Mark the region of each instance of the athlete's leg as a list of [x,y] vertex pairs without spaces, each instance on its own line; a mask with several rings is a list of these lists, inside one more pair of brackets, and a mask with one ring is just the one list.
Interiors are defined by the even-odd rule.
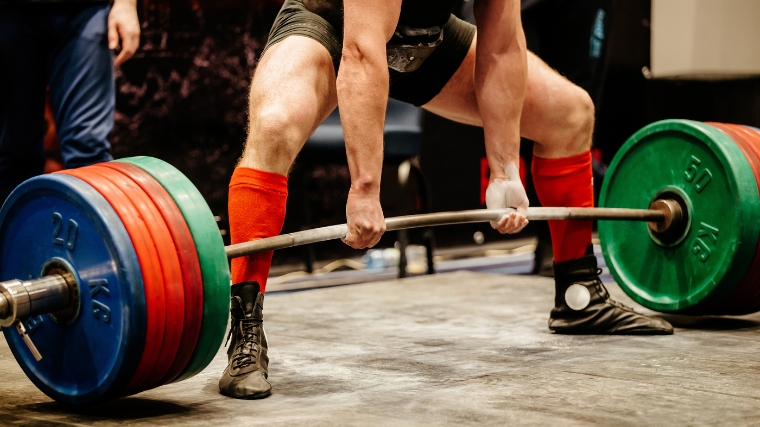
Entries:
[[[287,174],[302,146],[315,129],[336,106],[335,73],[331,57],[327,50],[315,40],[300,36],[291,36],[267,49],[254,74],[249,95],[249,127],[243,155],[235,171],[230,189],[230,215],[231,239],[235,243],[279,234],[284,220],[287,189]],[[271,257],[270,253],[237,258],[232,261],[233,283],[257,281],[264,291]]]
[[[280,233],[284,221],[287,193],[287,174],[302,146],[317,126],[336,106],[335,73],[331,56],[323,45],[310,38],[293,35],[270,46],[262,57],[252,80],[249,99],[249,127],[243,155],[232,177],[229,193],[229,215],[232,244],[272,236]],[[263,298],[272,256],[269,252],[232,260],[231,341],[228,351],[229,363],[219,383],[221,393],[232,397],[248,399],[262,398],[271,395],[271,386],[268,381],[268,347],[263,329]]]
[[[591,99],[585,91],[572,83],[547,66],[540,58],[528,52],[528,72],[521,124],[521,135],[536,142],[535,147],[534,180],[539,198],[544,206],[593,206],[593,191],[589,151],[591,143],[594,119],[594,107]],[[473,40],[467,56],[457,71],[440,93],[423,107],[433,112],[454,120],[474,125],[483,126],[475,97],[474,74],[476,40]],[[591,241],[591,221],[556,221],[550,223],[556,262],[582,257]]]
[[[594,107],[591,99],[585,91],[558,74],[532,53],[528,53],[528,71],[521,123],[521,135],[534,141],[533,177],[538,197],[544,206],[568,206],[593,207],[593,180],[590,151],[594,119]],[[650,319],[611,300],[597,275],[595,255],[586,252],[591,243],[592,221],[576,221],[550,221],[549,225],[554,249],[556,297],[549,324],[553,331],[563,333],[620,333],[653,334],[672,333],[672,326],[659,319]],[[476,100],[474,80],[475,44],[473,39],[468,54],[452,78],[437,96],[424,106],[428,110],[453,120],[483,126]]]

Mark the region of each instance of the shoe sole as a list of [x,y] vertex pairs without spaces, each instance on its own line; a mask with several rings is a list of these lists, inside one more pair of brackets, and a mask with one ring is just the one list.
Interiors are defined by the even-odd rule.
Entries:
[[267,392],[256,394],[251,395],[243,397],[240,399],[247,400],[256,400],[265,398],[271,396],[272,393],[270,389]]
[[272,393],[270,389],[264,392],[260,392],[248,395],[242,396],[233,395],[225,393],[220,388],[219,392],[221,395],[232,398],[244,400],[253,400],[262,399],[270,396]]
[[243,396],[235,396],[228,394],[224,393],[220,391],[220,394],[231,398],[245,400],[255,400],[262,399],[268,397],[272,394],[270,389],[269,391]]
[[658,329],[634,330],[626,331],[606,331],[602,332],[586,331],[578,331],[555,329],[550,328],[551,331],[557,334],[568,335],[635,335],[639,336],[652,335],[674,335],[674,330]]

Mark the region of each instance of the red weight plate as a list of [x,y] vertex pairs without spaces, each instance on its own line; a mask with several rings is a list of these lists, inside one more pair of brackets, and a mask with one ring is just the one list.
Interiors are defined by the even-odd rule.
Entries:
[[[747,287],[747,292],[732,303],[731,307],[736,309],[731,314],[743,314],[755,312],[760,304],[760,287],[757,286],[760,281],[760,241],[751,268],[747,273],[742,282]],[[760,138],[757,133],[750,129],[740,125],[731,124],[727,125],[736,135],[736,140],[742,148],[753,154],[755,161],[752,165],[759,188],[760,188]]]
[[[758,166],[760,169],[760,134],[753,128],[740,125],[731,125],[734,129],[737,132],[743,136],[748,148],[753,151],[758,159]],[[753,265],[758,271],[759,273],[750,278],[753,291],[750,299],[754,302],[754,307],[745,311],[746,313],[757,312],[760,308],[760,263],[756,258]],[[758,185],[760,188],[760,181],[758,181]]]
[[[753,128],[746,126],[738,125],[734,125],[736,129],[744,135],[748,145],[757,155],[760,159],[760,134],[757,128]],[[760,311],[760,283],[756,282],[754,283],[755,289],[753,300],[755,301],[755,306],[749,312],[753,313],[759,311]],[[758,182],[758,186],[760,186],[760,182]],[[760,269],[760,265],[758,265],[758,269]]]
[[[760,146],[758,143],[756,133],[749,129],[743,126],[734,124],[726,124],[736,135],[739,145],[754,155],[755,162],[751,163],[760,192]],[[760,278],[760,241],[758,244],[758,251],[753,261],[752,275],[748,271],[747,278],[749,292],[746,300],[742,300],[743,306],[748,308],[741,310],[745,313],[749,312],[749,305],[757,306],[760,302],[760,289],[756,286]],[[752,300],[755,304],[749,304]]]
[[[759,303],[760,294],[756,285],[760,279],[760,242],[759,240],[751,266],[735,289],[726,297],[712,308],[716,313],[729,314],[744,314],[752,312]],[[737,125],[711,122],[706,123],[719,129],[730,137],[745,155],[752,169],[757,183],[760,189],[760,146],[752,143],[750,130]]]
[[146,310],[147,314],[145,343],[139,363],[133,375],[142,378],[148,375],[155,365],[161,351],[165,333],[166,315],[165,307],[166,301],[163,284],[163,275],[158,254],[145,222],[134,205],[126,196],[122,190],[108,181],[91,172],[89,168],[81,168],[57,172],[81,179],[97,190],[111,205],[123,223],[133,243],[142,272],[146,301]]
[[167,374],[177,355],[180,346],[184,325],[184,291],[182,273],[176,248],[171,234],[161,214],[149,196],[133,181],[119,172],[99,164],[88,167],[91,172],[119,187],[135,206],[145,222],[157,251],[163,275],[163,285],[166,298],[165,310],[166,314],[165,335],[158,359],[148,374],[143,378],[134,376],[125,389],[126,394],[130,394],[156,387],[161,384],[162,378]]
[[[760,159],[760,134],[756,128],[746,127],[748,126],[735,125],[737,129],[745,135],[745,139],[750,147],[757,155]],[[754,282],[755,290],[753,301],[755,301],[755,306],[747,312],[755,312],[760,311],[760,278]],[[754,265],[760,270],[760,265],[756,264]],[[760,187],[760,182],[757,183]]]
[[151,176],[139,168],[128,163],[114,162],[107,162],[99,165],[113,169],[123,174],[142,188],[160,211],[173,238],[181,267],[185,298],[185,306],[184,327],[181,341],[177,356],[169,371],[160,383],[169,383],[179,375],[187,365],[195,349],[201,328],[203,313],[203,290],[201,270],[193,238],[181,212],[167,191]]

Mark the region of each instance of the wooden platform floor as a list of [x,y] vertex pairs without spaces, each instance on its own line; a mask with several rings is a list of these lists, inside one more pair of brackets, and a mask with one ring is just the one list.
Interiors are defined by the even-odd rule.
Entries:
[[[218,395],[217,380],[227,362],[222,348],[210,367],[193,379],[87,409],[75,409],[52,402],[32,385],[15,362],[4,341],[0,345],[0,425],[119,425],[314,426],[535,425],[539,426],[760,425],[760,314],[738,318],[702,318],[668,317],[678,328],[674,336],[645,337],[552,335],[546,325],[554,294],[551,279],[461,272],[415,278],[270,295],[265,302],[265,323],[270,343],[272,397],[258,401],[237,401]],[[614,296],[627,300],[615,285],[608,285]]]

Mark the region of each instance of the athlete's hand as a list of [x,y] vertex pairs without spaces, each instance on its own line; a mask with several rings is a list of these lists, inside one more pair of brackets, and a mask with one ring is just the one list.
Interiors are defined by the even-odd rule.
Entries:
[[354,249],[360,249],[372,247],[377,244],[386,229],[385,221],[379,199],[379,194],[366,195],[350,190],[349,193],[346,208],[346,212],[348,227],[348,234],[342,241]]
[[505,168],[506,177],[502,178],[492,178],[486,191],[486,203],[488,209],[494,209],[513,208],[517,211],[504,216],[497,222],[491,222],[491,226],[503,234],[507,233],[512,234],[520,232],[528,223],[526,216],[529,203],[525,190],[520,179],[519,172],[514,165],[510,164]]
[[136,9],[136,4],[135,0],[114,0],[108,19],[108,41],[109,49],[114,50],[118,48],[121,40],[121,50],[114,60],[114,65],[117,66],[121,64],[131,57],[136,51],[139,46],[140,36],[140,26]]

